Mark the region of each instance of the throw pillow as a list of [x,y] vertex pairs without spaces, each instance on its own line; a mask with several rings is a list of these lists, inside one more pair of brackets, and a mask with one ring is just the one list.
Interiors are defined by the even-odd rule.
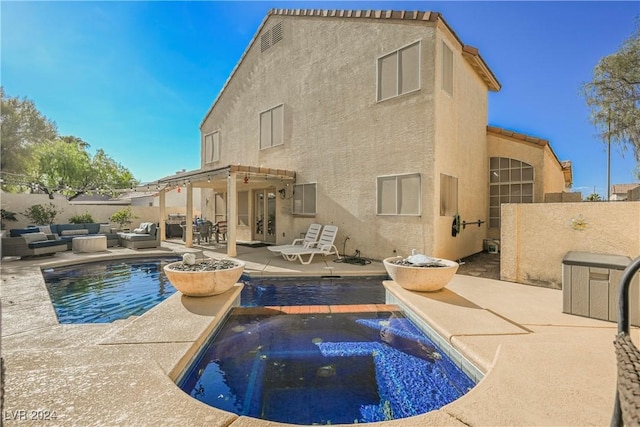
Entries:
[[101,224],[99,230],[99,234],[111,234],[111,229],[109,225],[107,224]]
[[31,243],[39,241],[46,241],[47,239],[46,234],[41,232],[37,232],[35,233],[31,233],[23,234],[22,236],[28,244]]
[[87,235],[89,234],[89,230],[85,229],[81,229],[77,230],[64,230],[61,232],[61,236],[70,236],[83,235]]
[[40,231],[41,232],[45,234],[53,234],[50,226],[48,225],[44,225],[42,226],[37,226],[37,227]]

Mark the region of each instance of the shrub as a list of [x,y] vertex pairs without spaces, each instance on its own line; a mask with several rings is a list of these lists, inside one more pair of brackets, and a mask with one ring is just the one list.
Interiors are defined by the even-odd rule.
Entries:
[[131,224],[132,220],[139,217],[134,215],[130,207],[128,207],[114,213],[109,219],[112,222],[118,224],[120,229],[124,228],[125,225]]
[[5,221],[9,221],[13,222],[18,221],[16,217],[16,213],[2,209],[0,209],[1,213],[1,215],[0,228],[4,229],[5,227]]
[[95,223],[95,221],[90,213],[86,212],[82,214],[75,215],[69,219],[70,224],[71,223],[78,224],[91,223]]
[[57,207],[52,203],[48,203],[50,204],[44,206],[39,204],[34,205],[27,209],[23,214],[35,224],[38,225],[48,225],[53,224],[55,217],[60,213],[62,213],[62,210],[58,211]]

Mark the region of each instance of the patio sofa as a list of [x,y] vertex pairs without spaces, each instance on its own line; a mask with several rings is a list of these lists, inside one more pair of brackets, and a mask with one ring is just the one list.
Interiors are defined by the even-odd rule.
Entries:
[[58,239],[55,235],[42,233],[38,228],[27,228],[25,229],[13,229],[9,231],[9,236],[2,238],[2,247],[1,251],[2,256],[14,256],[23,257],[43,255],[50,255],[68,250],[66,241]]
[[139,227],[130,232],[124,232],[118,233],[120,244],[120,246],[132,249],[155,248],[161,246],[160,238],[159,225],[149,222],[147,223],[141,223]]
[[74,237],[103,235],[107,237],[107,247],[117,246],[119,242],[118,234],[112,231],[111,227],[107,224],[89,223],[84,223],[82,224],[53,224],[49,226],[38,226],[39,229],[47,234],[54,234],[58,235],[60,239],[66,241],[68,250],[72,250],[72,241]]

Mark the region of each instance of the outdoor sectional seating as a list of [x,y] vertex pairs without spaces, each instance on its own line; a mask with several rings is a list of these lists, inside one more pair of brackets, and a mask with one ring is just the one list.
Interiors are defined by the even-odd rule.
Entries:
[[53,224],[49,226],[38,226],[39,229],[46,234],[54,234],[58,235],[59,239],[64,240],[67,244],[67,249],[72,250],[72,240],[76,237],[95,236],[104,235],[107,239],[107,247],[117,246],[119,242],[117,233],[113,232],[108,224],[88,223],[81,224]]
[[37,228],[28,228],[26,229],[14,229],[9,231],[9,237],[2,237],[2,256],[17,256],[22,257],[42,255],[49,255],[68,250],[66,242],[58,239],[52,234],[48,235],[42,232]]
[[158,225],[154,223],[149,222],[147,223],[141,223],[139,227],[133,230],[133,232],[126,232],[118,233],[120,242],[120,246],[132,249],[155,248],[161,246],[159,229]]

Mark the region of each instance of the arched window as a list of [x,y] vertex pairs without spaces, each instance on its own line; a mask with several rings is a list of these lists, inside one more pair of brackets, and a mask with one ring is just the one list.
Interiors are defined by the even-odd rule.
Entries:
[[489,228],[500,228],[500,205],[503,203],[533,203],[534,169],[531,165],[514,159],[499,157],[491,157],[490,162],[489,181],[490,185],[489,192]]

